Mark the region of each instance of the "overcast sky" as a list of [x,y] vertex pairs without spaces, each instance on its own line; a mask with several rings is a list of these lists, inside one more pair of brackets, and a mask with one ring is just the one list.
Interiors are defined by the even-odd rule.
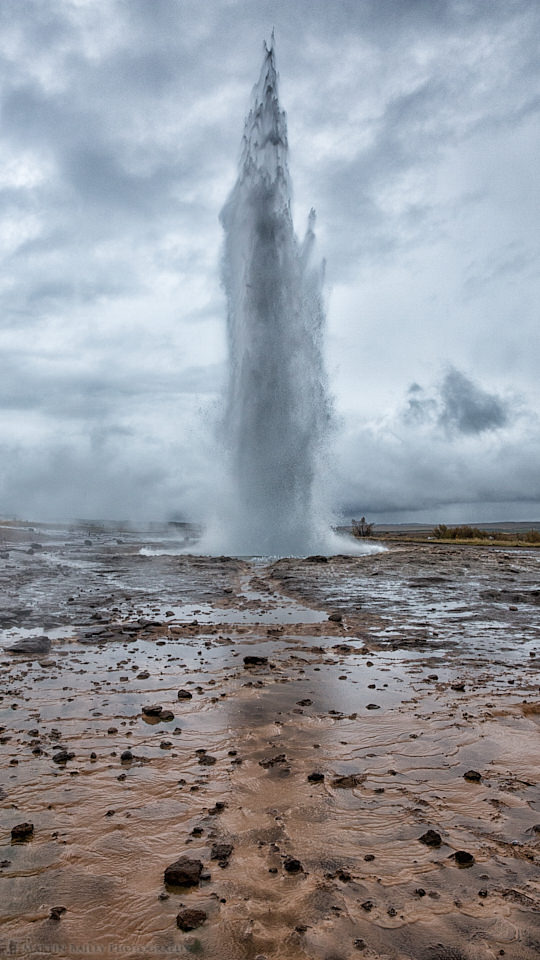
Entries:
[[536,0],[17,0],[0,0],[0,245],[0,514],[35,518],[202,516],[207,478],[215,461],[214,435],[225,371],[225,304],[220,282],[221,228],[217,217],[235,178],[243,121],[262,58],[262,42],[275,30],[281,101],[287,112],[296,227],[302,235],[310,206],[317,208],[319,251],[328,260],[326,357],[336,416],[330,478],[335,506],[379,519],[540,519],[539,320],[540,3]]

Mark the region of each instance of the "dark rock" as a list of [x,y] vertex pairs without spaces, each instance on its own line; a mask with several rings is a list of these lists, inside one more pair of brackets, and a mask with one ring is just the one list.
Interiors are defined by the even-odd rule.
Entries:
[[38,637],[25,638],[10,646],[5,648],[10,653],[28,656],[40,656],[48,654],[51,648],[51,639],[47,636],[36,636]]
[[234,849],[233,844],[228,842],[216,842],[211,849],[211,859],[222,861],[229,859]]
[[380,709],[380,706],[376,704],[372,703],[369,703],[366,707],[367,710],[376,710]]
[[162,714],[163,708],[161,705],[151,705],[147,706],[142,706],[142,714],[145,716],[154,717],[158,717]]
[[371,854],[366,854],[364,857],[364,861],[369,862],[370,862],[374,861],[375,857],[375,855]]
[[475,859],[473,855],[465,851],[459,851],[454,852],[456,853],[450,856],[452,856],[458,866],[463,867],[469,867],[473,865],[475,861]]
[[75,757],[75,752],[69,752],[64,749],[60,749],[54,754],[53,758],[53,762],[60,764],[64,764],[71,760]]
[[353,941],[353,945],[356,949],[360,950],[364,950],[367,946],[366,941],[361,938],[358,938]]
[[305,699],[298,701],[297,700],[297,705],[303,707],[312,705],[313,701],[309,698],[305,698]]
[[164,872],[164,882],[169,885],[176,886],[191,886],[199,883],[203,869],[203,865],[201,861],[182,856],[178,860],[168,866]]
[[63,906],[57,906],[50,909],[49,919],[58,922],[62,914],[66,912],[67,908]]
[[441,846],[442,840],[440,834],[430,828],[428,831],[421,836],[418,840],[424,844],[431,847],[437,847]]
[[252,655],[248,655],[243,658],[244,666],[245,667],[264,665],[268,664],[268,657],[264,656]]
[[179,929],[185,932],[196,929],[202,925],[207,919],[207,915],[205,911],[197,908],[187,908],[179,912],[176,918],[176,922]]
[[334,777],[331,783],[332,787],[340,789],[351,789],[357,786],[363,782],[366,776],[359,774],[351,774],[349,775],[345,775]]
[[314,772],[310,774],[309,774],[307,778],[308,781],[316,783],[325,781],[324,780],[324,774],[319,772]]
[[198,757],[198,763],[201,765],[213,765],[217,762],[217,758],[208,754],[204,754]]
[[474,782],[481,782],[482,778],[481,774],[477,771],[473,770],[468,770],[463,776],[467,781]]
[[461,692],[465,691],[465,684],[464,682],[461,682],[457,683],[451,684],[451,689],[454,691]]
[[11,837],[12,841],[19,842],[25,841],[31,839],[34,833],[34,825],[29,822],[24,822],[15,826],[11,830]]
[[303,866],[299,860],[290,856],[286,856],[283,861],[283,866],[285,870],[289,873],[298,873],[303,872]]
[[361,905],[361,906],[366,912],[370,912],[373,908],[374,904],[371,900],[365,900]]
[[305,562],[318,563],[328,563],[328,558],[323,555],[313,555],[305,558]]
[[342,614],[338,612],[332,612],[328,617],[328,621],[333,622],[339,623],[342,622]]
[[127,749],[128,750],[123,751],[120,758],[122,763],[130,763],[133,759],[133,754],[131,750]]
[[159,716],[160,721],[165,722],[170,722],[175,719],[173,712],[169,710],[162,710]]
[[260,766],[266,769],[273,767],[277,764],[281,764],[286,762],[286,754],[280,754],[273,757],[264,758],[264,759],[258,762]]
[[192,699],[192,694],[191,692],[184,689],[180,689],[182,690],[179,690],[177,695],[178,699],[183,700],[188,700]]

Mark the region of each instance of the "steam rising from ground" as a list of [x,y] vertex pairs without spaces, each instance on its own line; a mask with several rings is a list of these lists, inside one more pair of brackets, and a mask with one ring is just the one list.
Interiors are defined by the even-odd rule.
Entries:
[[324,313],[322,298],[323,265],[313,262],[315,213],[311,211],[303,243],[296,238],[292,219],[286,117],[279,105],[274,50],[265,48],[264,60],[245,125],[238,179],[220,215],[225,232],[223,275],[228,307],[229,379],[223,429],[226,448],[228,488],[219,498],[220,519],[212,525],[204,548],[242,554],[289,555],[344,550],[344,543],[331,532],[321,493],[321,476],[330,422],[330,409],[321,350]]

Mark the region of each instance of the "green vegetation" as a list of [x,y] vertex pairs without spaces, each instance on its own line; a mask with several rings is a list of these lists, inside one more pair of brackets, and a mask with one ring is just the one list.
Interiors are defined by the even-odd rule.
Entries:
[[504,533],[500,531],[495,532],[465,525],[450,527],[444,524],[439,524],[432,532],[433,537],[440,540],[467,541],[483,541],[487,540],[491,542],[495,541],[503,543],[524,543],[532,545],[540,545],[540,531],[533,529],[527,531],[523,533],[520,532]]

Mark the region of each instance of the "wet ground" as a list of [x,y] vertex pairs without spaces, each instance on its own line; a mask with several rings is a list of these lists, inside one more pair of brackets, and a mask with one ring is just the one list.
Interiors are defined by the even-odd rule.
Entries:
[[[94,528],[0,526],[0,952],[27,957],[119,956],[141,958],[191,955],[222,960],[347,960],[358,957],[398,960],[528,960],[540,954],[538,858],[540,835],[539,756],[540,552],[435,545],[402,545],[372,556],[275,560],[185,557],[171,534]],[[190,885],[164,884],[164,870],[182,856],[198,863]],[[25,839],[12,839],[12,827],[32,823]]]

